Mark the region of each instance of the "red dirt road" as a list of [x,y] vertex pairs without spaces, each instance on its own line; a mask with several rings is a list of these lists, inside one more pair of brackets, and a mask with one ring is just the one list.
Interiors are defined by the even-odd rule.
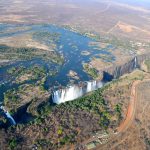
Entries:
[[125,120],[123,121],[117,129],[117,132],[123,132],[126,128],[127,130],[127,128],[130,124],[132,121],[135,114],[136,104],[136,86],[141,82],[139,81],[135,81],[132,86],[131,90],[130,101],[128,108],[128,109]]
[[[95,149],[95,150],[99,150],[101,148],[102,150],[105,146],[107,144],[113,140],[113,139],[118,138],[121,133],[124,132],[125,132],[125,131],[131,124],[134,118],[136,110],[137,100],[137,96],[136,89],[138,85],[139,84],[144,81],[145,82],[146,80],[150,80],[148,79],[142,81],[138,80],[133,82],[131,90],[130,99],[130,104],[129,102],[127,113],[125,118],[122,122],[117,129],[117,133],[116,131],[117,134],[114,135],[113,133],[112,137],[111,135],[109,139],[110,139],[106,144],[97,146]],[[86,143],[91,142],[97,139],[96,137],[94,138],[89,139],[91,140],[86,141]]]

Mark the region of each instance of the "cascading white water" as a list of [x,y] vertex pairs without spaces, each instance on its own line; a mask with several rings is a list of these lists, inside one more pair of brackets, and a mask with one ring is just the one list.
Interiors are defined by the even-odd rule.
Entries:
[[5,114],[7,119],[11,122],[11,125],[16,125],[16,123],[12,116],[10,114],[7,110],[5,110],[4,106],[1,106],[0,109],[3,110],[4,114]]
[[16,125],[16,122],[15,121],[8,111],[5,113],[6,116],[10,121],[12,125]]
[[73,100],[83,95],[83,91],[82,87],[79,87],[75,85],[76,86],[71,86],[67,88],[58,90],[53,93],[53,102],[57,104],[63,103],[64,102]]
[[90,81],[92,82],[87,82],[87,90],[85,91],[90,92],[97,89],[97,82],[95,81]]
[[104,82],[100,81],[98,81],[97,84],[97,89],[102,88],[104,84]]
[[87,84],[86,83],[83,87],[77,86],[79,85],[74,85],[67,88],[58,90],[54,92],[53,93],[53,102],[57,104],[63,103],[67,101],[71,101],[80,97],[87,93],[95,90],[102,87],[103,86],[103,82],[101,81],[88,81]]
[[135,57],[134,62],[134,67],[136,70],[137,66],[137,57]]

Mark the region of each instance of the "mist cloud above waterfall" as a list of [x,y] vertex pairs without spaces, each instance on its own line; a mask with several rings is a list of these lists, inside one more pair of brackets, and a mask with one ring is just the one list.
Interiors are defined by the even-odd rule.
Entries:
[[53,97],[53,102],[57,104],[63,103],[69,101],[76,99],[86,94],[87,93],[95,90],[102,87],[104,83],[101,81],[89,81],[83,86],[75,85],[62,89],[55,91],[54,90]]

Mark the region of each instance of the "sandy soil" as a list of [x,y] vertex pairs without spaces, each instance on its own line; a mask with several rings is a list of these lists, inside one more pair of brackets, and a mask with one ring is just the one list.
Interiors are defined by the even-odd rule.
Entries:
[[119,23],[118,26],[122,31],[127,32],[132,32],[133,30],[133,28],[129,25],[127,25]]
[[0,44],[4,44],[12,47],[27,47],[34,48],[32,47],[36,48],[49,51],[53,51],[52,47],[49,47],[32,39],[32,35],[26,34],[25,35],[17,36],[14,37],[0,38]]
[[16,79],[16,82],[20,83],[28,80],[32,77],[32,73],[28,74],[25,74]]
[[100,71],[107,68],[108,66],[109,68],[112,64],[108,62],[105,62],[100,59],[93,59],[90,63],[91,66],[96,69]]
[[[120,36],[132,38],[135,38],[134,34],[138,33],[136,38],[144,40],[148,40],[147,35],[150,29],[150,25],[149,18],[150,10],[145,8],[141,6],[132,6],[117,2],[113,2],[116,0],[108,1],[99,0],[97,1],[86,1],[83,6],[83,2],[78,0],[67,1],[65,0],[58,1],[54,0],[39,0],[31,2],[30,0],[23,0],[17,1],[11,0],[3,1],[1,3],[0,18],[1,22],[5,22],[30,23],[50,23],[62,25],[68,25],[76,27],[80,27],[83,31],[93,31],[102,34],[109,32],[119,21],[126,24],[120,24],[117,27],[124,31]],[[134,31],[133,29],[134,25],[138,30]],[[115,32],[111,34],[115,35],[118,30]],[[130,35],[127,34],[133,32],[135,33]]]

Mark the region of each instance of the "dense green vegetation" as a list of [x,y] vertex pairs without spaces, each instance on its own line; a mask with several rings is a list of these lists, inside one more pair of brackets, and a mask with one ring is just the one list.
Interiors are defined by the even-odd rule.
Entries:
[[95,79],[98,78],[98,72],[95,68],[91,68],[88,64],[84,64],[83,67],[85,71],[86,72],[92,77]]
[[[30,102],[33,101],[33,103],[37,103],[36,102],[41,95],[43,95],[43,100],[44,98],[44,93],[46,93],[47,92],[44,87],[45,78],[43,78],[43,79],[34,84],[24,84],[19,86],[19,87],[15,89],[16,88],[11,89],[4,93],[4,102],[5,106],[7,106],[12,114],[15,113],[20,106],[25,105],[25,104]],[[36,90],[36,95],[31,93],[35,93]],[[45,107],[45,111],[47,110]]]
[[21,66],[17,67],[13,67],[7,70],[8,73],[15,76],[22,73],[26,68],[24,66]]
[[[107,104],[103,97],[103,91],[104,91],[110,86],[108,85],[102,88],[103,89],[98,89],[97,91],[90,93],[90,94],[78,99],[74,101],[70,101],[65,103],[59,104],[61,105],[52,106],[49,104],[47,104],[47,103],[39,107],[38,114],[39,112],[39,117],[32,122],[30,123],[33,124],[41,124],[43,119],[48,116],[57,109],[60,110],[75,110],[79,109],[83,111],[85,110],[86,111],[95,114],[99,116],[99,124],[101,128],[107,129],[108,128],[111,121],[111,118],[113,114],[111,112],[108,103]],[[114,111],[118,116],[120,118],[122,114],[122,109],[120,104],[117,104],[114,109]],[[58,135],[61,135],[63,131],[64,130],[60,127],[58,131]]]
[[[36,65],[32,65],[34,66],[29,66],[31,67],[27,68],[23,66],[13,67],[7,70],[7,71],[10,75],[15,77],[16,78],[16,82],[19,83],[21,83],[27,80],[35,80],[44,78],[46,75],[46,69],[43,67]],[[23,77],[26,79],[21,79],[21,77]]]
[[54,51],[50,51],[42,50],[34,48],[26,48],[22,47],[22,48],[9,47],[4,45],[0,45],[0,59],[17,60],[30,60],[35,58],[39,58],[44,60],[49,61],[60,64],[64,63],[63,62],[63,57],[59,55],[59,54]]
[[102,93],[104,89],[100,89],[96,91],[91,94],[78,99],[77,100],[68,102],[64,104],[61,104],[55,107],[61,108],[72,109],[70,108],[74,109],[78,109],[85,110],[91,112],[100,116],[100,123],[99,121],[100,126],[106,129],[107,128],[108,128],[110,122],[111,116],[111,114],[106,103],[105,102],[104,97],[103,99]]
[[[11,100],[11,104],[12,103],[16,104],[19,98],[18,93],[17,95],[18,90],[14,89],[10,89],[12,90],[8,90],[5,94],[4,92],[4,104],[7,105]],[[21,89],[21,88],[20,87],[20,89]]]
[[121,118],[122,110],[122,108],[120,104],[118,104],[115,106],[115,110],[119,118]]
[[[35,104],[31,105],[34,106],[36,105],[36,101],[38,101],[38,97],[42,97],[40,96],[43,95],[43,100],[45,99],[44,95],[48,92],[45,90],[45,83],[47,75],[47,73],[46,69],[42,66],[36,64],[28,67],[23,66],[21,65],[16,67],[12,67],[7,70],[7,73],[13,77],[13,83],[16,83],[17,85],[16,87],[6,91],[4,94],[4,103],[9,109],[10,113],[14,114],[18,109],[20,107],[23,105],[32,101]],[[36,108],[31,107],[29,111],[34,112],[34,116],[36,114],[36,110],[33,110]]]
[[16,149],[17,143],[17,139],[15,138],[13,138],[9,140],[9,148],[12,150]]
[[42,32],[43,31],[39,32],[35,32],[33,35],[33,39],[34,38],[40,41],[42,40],[42,41],[47,43],[45,44],[55,43],[59,41],[60,35],[59,33],[52,33],[44,31]]

